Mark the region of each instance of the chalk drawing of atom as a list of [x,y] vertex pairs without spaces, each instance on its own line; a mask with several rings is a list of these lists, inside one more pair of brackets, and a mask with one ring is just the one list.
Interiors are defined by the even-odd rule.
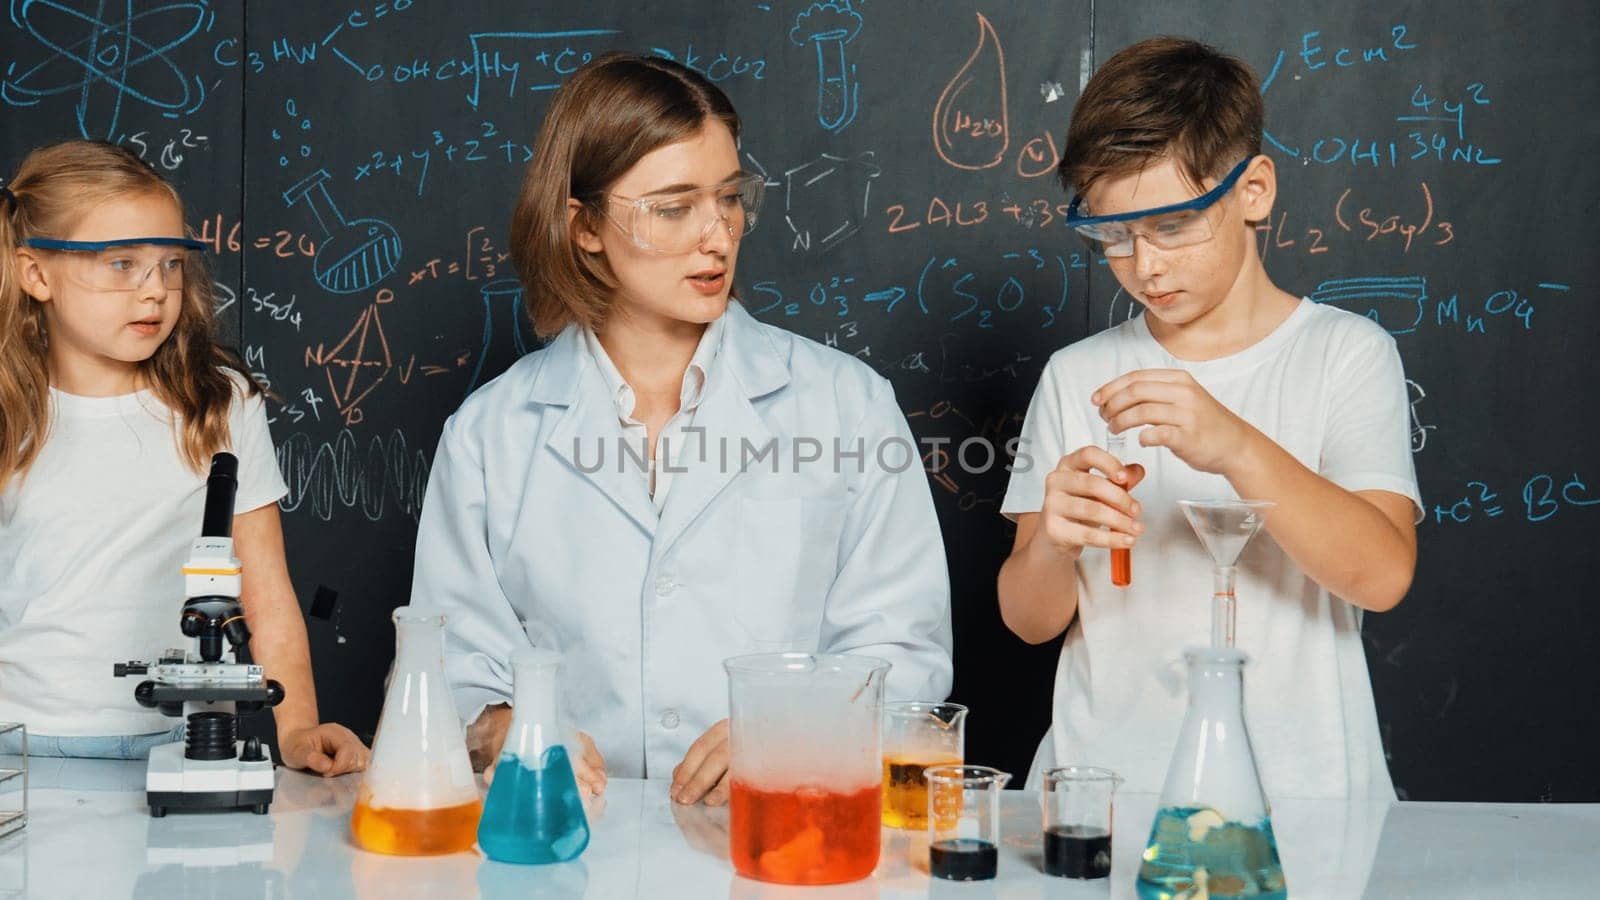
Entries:
[[172,119],[196,111],[205,100],[204,84],[183,72],[168,54],[202,31],[209,31],[216,20],[207,0],[173,2],[122,0],[10,0],[10,22],[46,50],[45,59],[30,68],[11,60],[0,83],[0,99],[13,106],[33,106],[56,96],[76,95],[75,117],[83,138],[118,139],[118,123],[126,105],[143,104]]

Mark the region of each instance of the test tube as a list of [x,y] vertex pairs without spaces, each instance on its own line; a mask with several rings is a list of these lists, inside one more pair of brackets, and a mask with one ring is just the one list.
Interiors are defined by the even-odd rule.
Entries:
[[[1128,587],[1131,583],[1131,548],[1121,547],[1111,547],[1110,555],[1111,584],[1117,587]],[[1113,434],[1108,429],[1106,439],[1106,451],[1121,463],[1125,448],[1125,434]]]

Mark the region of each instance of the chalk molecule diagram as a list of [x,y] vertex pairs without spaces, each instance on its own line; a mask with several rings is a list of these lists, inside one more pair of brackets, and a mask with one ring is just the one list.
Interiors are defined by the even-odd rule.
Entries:
[[71,3],[61,0],[10,0],[10,20],[15,27],[47,51],[46,59],[24,70],[16,59],[10,62],[0,82],[0,99],[12,106],[34,106],[56,96],[76,95],[74,114],[82,138],[117,139],[120,119],[130,105],[143,105],[174,119],[197,111],[206,99],[205,83],[181,70],[170,53],[213,25],[216,17],[207,0],[153,4],[90,2]]

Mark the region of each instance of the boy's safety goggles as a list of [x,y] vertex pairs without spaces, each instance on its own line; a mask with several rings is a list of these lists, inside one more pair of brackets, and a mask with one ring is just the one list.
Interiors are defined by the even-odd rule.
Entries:
[[1248,158],[1236,165],[1222,181],[1209,191],[1189,201],[1113,215],[1093,216],[1085,209],[1082,195],[1075,196],[1067,209],[1066,224],[1088,240],[1108,257],[1128,257],[1134,253],[1135,238],[1142,237],[1155,247],[1170,250],[1206,242],[1213,236],[1212,222],[1206,211],[1232,189],[1250,162]]
[[23,245],[29,248],[67,254],[69,278],[94,290],[103,292],[136,290],[144,285],[153,272],[157,273],[165,290],[180,290],[184,283],[184,270],[188,253],[206,249],[207,244],[196,239],[169,237],[140,237],[105,241],[88,242],[37,238],[24,239]]
[[759,175],[748,175],[727,182],[686,192],[642,198],[630,198],[608,193],[600,195],[604,215],[643,249],[670,254],[687,252],[702,244],[716,226],[724,228],[736,240],[754,229],[765,190],[765,179]]

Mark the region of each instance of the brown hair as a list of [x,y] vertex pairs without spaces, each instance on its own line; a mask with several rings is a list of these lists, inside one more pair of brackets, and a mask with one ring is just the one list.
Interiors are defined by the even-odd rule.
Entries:
[[1197,41],[1173,37],[1156,37],[1133,44],[1109,58],[1088,82],[1074,108],[1057,173],[1065,190],[1082,194],[1100,177],[1135,173],[1154,161],[1170,157],[1196,188],[1207,178],[1219,178],[1240,161],[1260,154],[1265,109],[1257,77],[1244,62]]
[[[118,196],[149,195],[170,199],[181,213],[183,207],[177,192],[159,173],[127,149],[106,142],[73,140],[37,148],[25,158],[15,178],[7,183],[11,196],[0,199],[0,487],[25,473],[37,457],[51,427],[47,361],[49,341],[43,305],[21,288],[16,252],[24,240],[36,237],[67,238],[93,207]],[[186,255],[181,304],[174,331],[139,368],[154,395],[177,415],[174,438],[182,459],[196,472],[203,472],[212,454],[229,443],[228,414],[236,388],[223,368],[237,370],[252,393],[257,389],[239,360],[214,342],[213,284],[204,266],[193,253]]]
[[588,254],[574,243],[568,221],[567,200],[573,197],[584,204],[582,225],[598,229],[601,195],[644,156],[660,147],[695,136],[710,119],[722,122],[737,140],[741,123],[727,95],[701,75],[671,60],[608,52],[579,69],[555,93],[536,140],[534,154],[527,167],[511,222],[510,253],[525,289],[523,302],[537,334],[550,336],[572,322],[594,330],[604,321],[617,285],[603,254]]

